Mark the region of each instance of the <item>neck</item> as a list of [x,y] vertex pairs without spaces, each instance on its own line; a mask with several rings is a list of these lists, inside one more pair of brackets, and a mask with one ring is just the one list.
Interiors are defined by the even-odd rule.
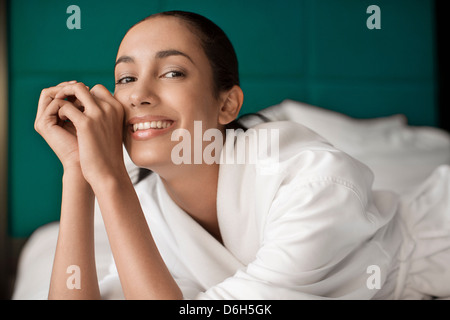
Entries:
[[179,166],[179,170],[174,170],[169,174],[160,177],[169,195],[176,204],[186,212],[206,230],[219,241],[222,242],[218,223],[216,202],[217,196],[217,192],[219,165],[215,164],[210,165],[204,164],[193,164]]

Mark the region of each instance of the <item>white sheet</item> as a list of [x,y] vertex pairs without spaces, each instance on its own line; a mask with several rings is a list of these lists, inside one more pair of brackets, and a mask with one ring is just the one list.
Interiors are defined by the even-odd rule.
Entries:
[[[403,116],[396,116],[366,120],[353,119],[338,113],[290,100],[286,100],[280,104],[261,111],[264,115],[273,120],[291,120],[304,124],[327,139],[337,147],[365,163],[372,169],[375,175],[375,188],[392,190],[402,193],[406,193],[426,179],[435,168],[442,164],[450,164],[450,136],[445,132],[436,128],[408,126]],[[19,264],[13,299],[45,299],[47,294],[58,230],[58,223],[53,223],[40,228],[30,237],[21,254]],[[101,217],[97,212],[95,219],[96,243],[96,260],[98,273],[100,280],[106,274],[111,262],[111,258],[109,246]],[[132,178],[136,176],[137,170],[126,155],[126,164]]]

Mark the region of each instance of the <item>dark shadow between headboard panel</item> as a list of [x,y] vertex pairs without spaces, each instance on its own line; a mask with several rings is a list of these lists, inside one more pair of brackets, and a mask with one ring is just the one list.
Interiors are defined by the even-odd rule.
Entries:
[[446,25],[446,14],[444,0],[435,0],[436,20],[436,33],[437,55],[437,68],[438,86],[439,126],[440,127],[450,132],[450,109],[449,86],[449,58],[450,52],[448,44],[445,40],[448,34],[445,34],[445,30],[449,28]]

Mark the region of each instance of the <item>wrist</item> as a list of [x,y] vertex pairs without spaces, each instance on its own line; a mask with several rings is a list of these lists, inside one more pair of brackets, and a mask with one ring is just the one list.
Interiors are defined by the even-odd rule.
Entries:
[[82,181],[82,180],[86,181],[84,178],[81,168],[82,167],[76,166],[63,166],[63,181],[70,179],[74,179]]
[[90,179],[89,183],[92,188],[94,192],[98,197],[104,192],[108,193],[114,190],[118,190],[122,189],[128,185],[132,186],[131,180],[125,167],[122,168],[117,170],[113,173],[106,174],[106,173],[102,174],[98,174],[94,179]]
[[93,224],[93,217],[95,197],[93,190],[82,174],[81,169],[74,167],[66,167],[63,174],[62,182],[63,186],[61,210],[61,221],[64,221],[70,225],[74,225],[79,223],[84,226]]
[[75,163],[62,163],[63,167],[63,171],[64,175],[81,174],[82,176],[82,172],[81,167],[79,162]]
[[63,173],[63,186],[70,186],[71,189],[75,189],[81,192],[85,191],[84,192],[89,194],[93,194],[91,186],[89,184],[84,177],[82,171],[80,167],[73,166],[71,167],[65,167]]

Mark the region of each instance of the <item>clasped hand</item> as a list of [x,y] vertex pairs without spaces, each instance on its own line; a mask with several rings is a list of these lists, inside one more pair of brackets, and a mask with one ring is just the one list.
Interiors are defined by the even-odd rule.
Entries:
[[40,96],[35,123],[35,129],[46,141],[58,157],[65,170],[79,169],[88,183],[92,185],[106,178],[111,178],[125,170],[122,145],[124,111],[122,106],[104,86],[98,84],[90,90],[82,82],[70,81],[43,90]]

